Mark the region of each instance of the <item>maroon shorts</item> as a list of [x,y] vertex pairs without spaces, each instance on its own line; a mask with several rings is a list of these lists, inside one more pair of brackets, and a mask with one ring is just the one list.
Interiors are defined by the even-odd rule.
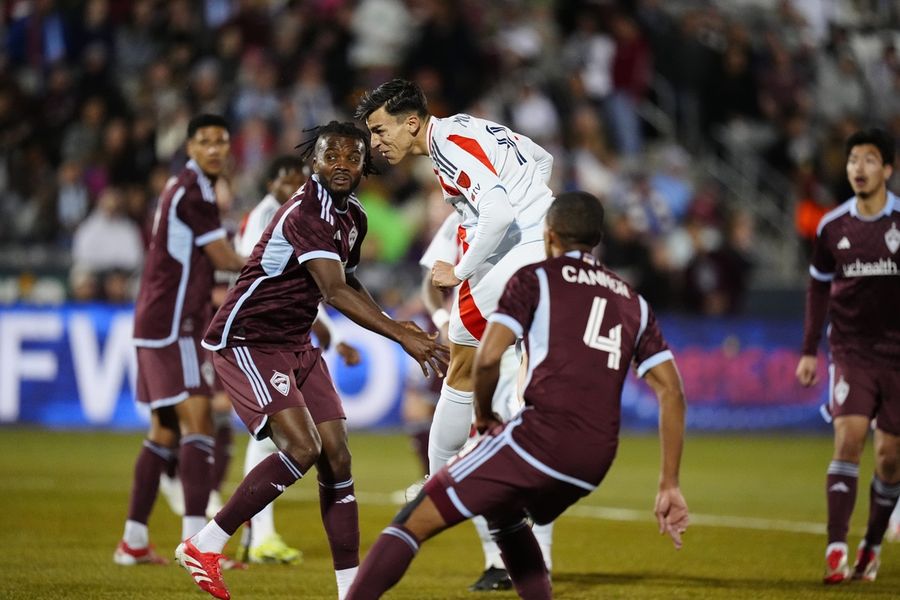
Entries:
[[426,483],[424,491],[432,500],[448,525],[452,525],[477,515],[482,515],[489,521],[508,519],[511,514],[524,511],[538,524],[546,524],[554,520],[569,507],[594,489],[593,485],[555,472],[526,453],[511,440],[512,428],[508,426],[494,435],[485,437],[475,446],[460,453]]
[[876,421],[876,427],[892,435],[900,435],[900,369],[869,368],[852,365],[835,358],[829,367],[829,406],[832,416],[857,415],[865,416]]
[[176,404],[192,396],[209,396],[213,370],[208,351],[201,347],[199,338],[185,335],[170,345],[158,348],[152,348],[140,346],[136,348],[137,360],[137,385],[136,396],[138,401],[149,405],[151,409],[155,409]]
[[241,346],[225,348],[213,354],[213,363],[217,375],[228,394],[238,415],[251,433],[259,439],[269,436],[266,425],[270,416],[288,408],[306,407],[315,423],[345,418],[341,402],[332,382],[327,366],[322,357],[320,348],[315,348],[294,352]]

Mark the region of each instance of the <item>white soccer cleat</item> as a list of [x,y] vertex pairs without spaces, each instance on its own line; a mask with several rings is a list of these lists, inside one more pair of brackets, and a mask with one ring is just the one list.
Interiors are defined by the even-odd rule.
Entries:
[[115,564],[122,566],[133,566],[145,564],[156,565],[167,565],[169,561],[156,553],[152,545],[142,548],[133,548],[128,546],[123,539],[116,547],[113,558]]
[[875,581],[880,564],[880,546],[874,546],[870,547],[866,545],[865,540],[860,542],[858,549],[852,577],[854,580],[871,581]]
[[823,578],[823,583],[828,584],[838,584],[850,579],[850,569],[848,561],[848,547],[846,543],[835,542],[828,545],[825,554],[825,570]]
[[178,476],[170,477],[165,473],[161,473],[159,483],[159,489],[173,513],[179,516],[184,516],[185,506],[182,482]]

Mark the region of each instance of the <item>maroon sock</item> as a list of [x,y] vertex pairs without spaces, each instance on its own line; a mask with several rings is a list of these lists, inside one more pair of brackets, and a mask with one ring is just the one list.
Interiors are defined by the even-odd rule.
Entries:
[[379,598],[402,578],[418,551],[419,545],[414,535],[402,525],[389,525],[381,534],[369,550],[344,600],[366,600]]
[[354,567],[359,565],[359,556],[360,536],[358,512],[358,505],[355,497],[353,479],[333,484],[319,481],[319,489],[320,507],[322,520],[330,545],[335,571]]
[[213,447],[214,441],[212,437],[199,434],[193,434],[182,437],[179,455],[179,466],[185,502],[185,516],[205,516],[206,508],[211,490],[212,476]]
[[267,457],[248,473],[220,512],[214,517],[217,523],[228,535],[233,535],[239,526],[277,498],[289,486],[302,477],[303,474],[299,465],[287,454],[279,451]]
[[233,449],[233,430],[230,424],[226,425],[222,424],[216,430],[215,435],[214,458],[212,481],[212,490],[220,490],[227,473],[231,460]]
[[412,429],[409,433],[411,444],[420,462],[423,474],[427,475],[429,472],[428,445],[430,430],[430,423],[425,423],[425,427]]
[[168,477],[173,478],[178,476],[178,455],[176,452],[172,452],[171,459],[167,463],[165,468],[165,472]]
[[900,483],[888,484],[880,480],[877,476],[873,476],[870,492],[869,519],[865,539],[867,546],[877,546],[881,544],[892,513],[900,495]]
[[849,462],[833,460],[829,465],[827,473],[826,486],[828,513],[828,543],[842,542],[846,544],[850,520],[856,500],[859,466]]
[[523,520],[516,523],[496,529],[493,523],[489,523],[492,537],[499,547],[504,564],[517,592],[521,598],[529,600],[539,600],[548,599],[552,597],[549,575],[538,543],[527,523]]
[[147,523],[158,492],[159,480],[161,474],[174,454],[173,450],[145,440],[136,460],[129,508],[128,519],[143,524]]

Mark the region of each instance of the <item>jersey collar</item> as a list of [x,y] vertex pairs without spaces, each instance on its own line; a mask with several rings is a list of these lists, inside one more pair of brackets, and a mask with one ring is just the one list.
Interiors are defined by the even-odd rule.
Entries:
[[572,250],[565,253],[565,256],[576,259],[579,259],[592,265],[597,265],[597,260],[592,254],[580,251],[581,250]]
[[319,190],[320,198],[330,200],[330,209],[339,214],[345,214],[349,209],[350,200],[356,200],[355,194],[350,194],[347,198],[347,208],[340,210],[334,203],[330,194],[321,182],[318,174],[314,174],[310,177],[315,181]]
[[867,217],[860,215],[858,211],[857,204],[858,200],[855,195],[849,211],[851,216],[863,221],[876,221],[882,217],[886,216],[890,216],[896,206],[899,210],[900,208],[898,205],[899,199],[891,191],[887,191],[887,197],[885,205],[881,211],[875,215]]

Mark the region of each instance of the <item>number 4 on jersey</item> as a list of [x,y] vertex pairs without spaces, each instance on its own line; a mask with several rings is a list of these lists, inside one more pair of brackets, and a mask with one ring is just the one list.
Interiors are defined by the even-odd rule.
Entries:
[[600,332],[605,313],[607,302],[606,298],[595,297],[593,303],[584,334],[583,339],[584,343],[591,348],[609,353],[607,367],[618,371],[621,357],[621,337],[622,325],[618,324],[610,329],[608,336],[603,336]]

